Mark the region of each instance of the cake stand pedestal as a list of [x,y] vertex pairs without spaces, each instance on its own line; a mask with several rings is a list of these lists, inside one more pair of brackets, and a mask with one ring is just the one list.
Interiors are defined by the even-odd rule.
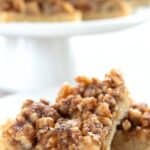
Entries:
[[1,54],[0,58],[1,74],[0,83],[1,87],[8,88],[14,90],[30,90],[46,88],[52,86],[56,86],[61,84],[65,81],[66,81],[70,80],[73,75],[74,69],[73,63],[73,59],[71,54],[69,42],[68,38],[60,38],[62,37],[56,38],[36,38],[27,37],[29,38],[23,37],[25,38],[21,37],[20,38],[16,37],[8,37],[3,39],[3,47],[1,47],[0,54]]

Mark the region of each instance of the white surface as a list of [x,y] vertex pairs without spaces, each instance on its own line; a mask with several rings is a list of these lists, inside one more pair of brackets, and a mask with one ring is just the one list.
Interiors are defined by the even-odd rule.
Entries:
[[57,23],[6,23],[8,24],[2,23],[0,25],[0,35],[11,36],[17,36],[38,37],[49,37],[68,36],[79,35],[88,34],[92,34],[101,33],[119,30],[131,27],[137,25],[146,21],[149,19],[150,19],[150,9],[148,8],[143,8],[130,15],[131,16],[117,18],[111,19],[107,19],[92,21],[71,22]]

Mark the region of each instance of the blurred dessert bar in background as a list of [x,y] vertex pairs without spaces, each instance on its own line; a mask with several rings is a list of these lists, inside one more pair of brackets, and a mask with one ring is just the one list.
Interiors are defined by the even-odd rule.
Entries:
[[81,13],[77,10],[74,9],[72,5],[67,2],[63,0],[0,0],[0,21],[7,21],[5,22],[14,21],[53,21],[69,21],[80,20],[81,18]]
[[125,16],[131,14],[134,9],[138,6],[142,6],[148,4],[150,4],[150,0],[0,0],[0,21],[6,21],[4,22],[15,21],[31,21],[35,22],[44,21],[51,21],[49,22],[58,21],[68,21],[85,20],[92,19],[109,18],[114,17]]
[[69,0],[74,7],[82,12],[83,16],[83,19],[95,19],[102,18],[115,17],[128,15],[131,11],[131,7],[130,6],[126,1],[122,0]]
[[[91,0],[43,0],[29,0],[31,1],[23,0],[0,0],[0,21],[7,21],[5,22],[14,21],[72,21],[84,19],[95,19],[102,18],[115,17],[127,15],[130,13],[130,6],[123,0]],[[83,19],[82,17],[83,14]]]

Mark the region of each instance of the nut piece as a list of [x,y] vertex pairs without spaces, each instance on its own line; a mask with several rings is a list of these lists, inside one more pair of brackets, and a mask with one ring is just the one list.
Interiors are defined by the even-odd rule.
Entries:
[[122,126],[125,131],[129,131],[131,127],[131,123],[127,120],[125,120],[122,124]]
[[136,121],[139,120],[142,115],[142,113],[137,109],[132,109],[132,107],[129,111],[129,118],[132,118],[130,119]]
[[46,127],[53,127],[54,126],[54,122],[53,118],[49,117],[45,117],[38,119],[36,122],[36,129],[40,129]]
[[111,113],[109,108],[109,104],[105,102],[101,103],[100,103],[96,109],[96,114],[102,116],[111,117]]
[[100,120],[103,124],[105,126],[112,126],[112,120],[110,118],[106,117],[101,117]]

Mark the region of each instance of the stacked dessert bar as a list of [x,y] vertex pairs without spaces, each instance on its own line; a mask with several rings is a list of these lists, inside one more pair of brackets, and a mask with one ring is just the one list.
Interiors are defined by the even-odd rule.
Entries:
[[78,76],[76,79],[76,85],[73,86],[68,84],[63,85],[59,91],[54,103],[52,104],[42,98],[40,101],[26,100],[16,118],[10,120],[1,125],[0,132],[0,149],[3,150],[112,150],[150,150],[150,144],[149,140],[150,134],[150,108],[144,104],[137,104],[131,100],[130,96],[123,79],[120,73],[114,70],[111,70],[102,81],[97,78],[89,78],[85,76]]

